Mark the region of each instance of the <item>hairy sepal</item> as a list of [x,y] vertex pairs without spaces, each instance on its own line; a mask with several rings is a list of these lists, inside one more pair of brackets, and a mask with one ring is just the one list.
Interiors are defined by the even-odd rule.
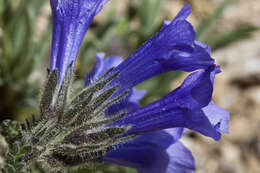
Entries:
[[36,121],[34,116],[31,120],[26,120],[25,127],[25,132],[23,136],[23,140],[26,145],[30,147],[30,152],[26,154],[25,161],[26,165],[30,165],[35,162],[41,162],[43,166],[55,172],[69,168],[87,165],[91,165],[100,162],[103,155],[118,145],[130,140],[136,136],[124,136],[125,132],[130,129],[130,126],[116,127],[108,126],[112,123],[123,118],[126,112],[122,111],[112,116],[106,116],[106,110],[112,105],[119,102],[129,94],[129,90],[113,97],[120,85],[107,86],[111,81],[118,76],[119,72],[111,73],[111,69],[100,78],[95,81],[90,85],[82,90],[79,94],[73,97],[69,97],[69,92],[74,76],[72,65],[71,64],[64,79],[60,84],[58,83],[57,70],[50,72],[42,96],[40,103],[40,118]]

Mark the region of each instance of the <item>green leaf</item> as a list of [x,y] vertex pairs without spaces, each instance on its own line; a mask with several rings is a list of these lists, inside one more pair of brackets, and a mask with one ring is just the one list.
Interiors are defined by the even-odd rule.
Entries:
[[0,0],[0,14],[1,16],[4,10],[4,6],[5,8],[4,4],[5,6],[4,1],[5,0]]
[[47,1],[41,0],[27,0],[28,9],[32,15],[33,19],[34,19],[38,16],[40,15],[41,10],[43,6],[46,2]]
[[219,18],[220,20],[220,18],[224,11],[232,1],[233,0],[225,0],[221,3],[220,3],[218,7],[214,10],[212,14],[203,21],[198,27],[196,36],[198,40],[203,40],[207,35],[214,25]]
[[164,0],[157,1],[149,0],[143,0],[141,5],[138,11],[138,17],[140,22],[140,26],[142,27],[138,28],[137,34],[138,32],[138,36],[137,36],[139,40],[138,43],[141,44],[149,38],[155,31],[158,27],[157,18],[158,20],[157,16],[160,16],[161,9],[162,5],[164,2]]
[[[39,69],[40,68],[42,67],[42,63],[45,57],[46,59],[49,52],[48,49],[49,51],[51,40],[51,30],[52,32],[51,22],[49,22],[45,31],[44,32],[42,37],[40,41],[39,39],[39,42],[35,43],[34,50],[32,50],[30,56],[33,57],[33,58],[35,62],[35,68]],[[48,20],[51,21],[51,20],[52,19]]]
[[[11,10],[11,17],[9,25],[8,23],[9,32],[13,33],[13,30],[17,28],[15,28],[16,23],[20,20],[21,16],[23,16],[25,11],[26,11],[26,8],[27,2],[23,0],[19,1],[18,5],[16,1],[17,8],[16,6],[16,8]],[[14,2],[15,1],[11,2],[14,3]]]
[[15,61],[13,65],[13,76],[17,78],[17,79],[20,78],[27,77],[30,73],[32,69],[34,60],[33,58],[34,58],[31,54],[32,49],[34,44],[33,43],[33,28],[29,26],[34,22],[30,19],[32,19],[28,11],[26,11],[24,15],[24,19],[26,27],[25,36],[25,37],[22,42],[22,48],[19,52],[19,54],[15,57]]
[[4,85],[4,82],[2,78],[0,78],[0,87]]
[[252,25],[243,25],[245,26],[240,26],[236,28],[230,32],[218,34],[214,37],[209,39],[210,40],[206,42],[211,46],[212,51],[213,50],[215,50],[219,48],[224,47],[231,43],[239,41],[244,39],[248,39],[252,34],[255,31],[260,29],[260,28]]

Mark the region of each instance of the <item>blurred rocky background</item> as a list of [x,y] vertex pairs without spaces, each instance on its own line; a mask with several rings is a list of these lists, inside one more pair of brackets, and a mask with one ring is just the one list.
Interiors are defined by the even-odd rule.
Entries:
[[[218,105],[228,110],[231,114],[230,133],[223,136],[222,140],[218,142],[189,131],[182,140],[193,153],[196,161],[197,173],[260,173],[260,167],[260,33],[260,0],[143,0],[111,0],[101,13],[96,17],[83,43],[77,64],[77,78],[75,88],[82,86],[84,74],[90,70],[94,62],[96,52],[105,52],[109,55],[119,55],[125,58],[136,49],[159,29],[164,19],[172,19],[187,2],[191,3],[193,12],[188,20],[195,26],[197,33],[197,39],[208,43],[212,49],[212,55],[221,66],[222,72],[215,80],[214,100]],[[44,82],[49,61],[49,57],[51,37],[51,26],[50,9],[47,0],[0,0],[0,121],[7,118],[21,120],[37,111],[38,99],[41,90],[40,86]],[[149,94],[141,101],[143,105],[159,98],[178,86],[187,74],[178,72],[171,72],[159,76],[138,86],[143,89],[147,89]],[[101,168],[97,167],[95,172],[102,173],[134,173],[134,170],[112,165],[106,165]],[[78,172],[86,172],[85,169]]]

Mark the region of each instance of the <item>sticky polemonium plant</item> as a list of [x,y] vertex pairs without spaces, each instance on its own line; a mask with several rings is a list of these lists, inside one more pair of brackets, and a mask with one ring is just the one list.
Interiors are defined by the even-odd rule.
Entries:
[[[6,121],[2,124],[2,133],[11,146],[7,152],[7,162],[4,171],[13,169],[17,172],[28,172],[33,163],[40,162],[42,166],[54,172],[65,171],[69,168],[104,162],[108,162],[135,168],[141,173],[193,172],[195,168],[194,160],[191,153],[179,140],[183,135],[185,128],[191,129],[216,140],[220,140],[221,132],[228,132],[229,113],[212,102],[212,95],[215,75],[220,73],[220,69],[211,57],[209,47],[195,39],[195,33],[193,27],[186,19],[191,12],[189,4],[181,10],[173,21],[166,21],[158,33],[149,40],[139,49],[123,61],[120,57],[105,57],[104,53],[97,54],[97,62],[94,67],[86,76],[85,81],[86,87],[74,97],[69,97],[71,83],[73,82],[74,64],[80,45],[89,25],[94,17],[108,0],[51,0],[53,16],[53,36],[50,72],[41,97],[39,113],[40,117],[37,121],[33,116],[32,121],[27,120],[24,127],[17,123]],[[188,72],[196,71],[189,75],[179,87],[164,97],[143,107],[137,103],[145,95],[145,91],[140,91],[132,88],[138,84],[156,75],[173,70],[182,70]],[[19,159],[15,159],[15,155],[19,155]]]

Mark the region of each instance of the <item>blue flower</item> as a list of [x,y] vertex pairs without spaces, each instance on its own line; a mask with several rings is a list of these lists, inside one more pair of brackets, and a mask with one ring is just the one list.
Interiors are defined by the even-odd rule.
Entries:
[[144,134],[140,136],[129,142],[122,147],[116,149],[108,153],[104,159],[104,161],[112,163],[126,166],[131,167],[137,169],[139,173],[185,173],[193,172],[195,168],[195,163],[191,153],[179,140],[182,137],[184,129],[180,128],[176,128],[174,129],[170,129],[157,131]]
[[[193,172],[195,168],[194,160],[191,153],[179,140],[183,135],[185,128],[195,131],[219,141],[222,132],[228,133],[229,113],[214,104],[212,100],[213,87],[215,75],[220,73],[220,67],[214,64],[214,59],[211,58],[209,47],[201,42],[195,40],[195,32],[192,26],[186,19],[191,12],[190,5],[186,5],[178,14],[173,21],[166,21],[158,33],[149,40],[139,49],[123,61],[120,57],[105,57],[104,53],[97,53],[97,62],[92,70],[86,75],[85,80],[86,86],[90,86],[96,82],[105,72],[114,67],[106,76],[108,77],[116,73],[118,73],[106,87],[107,89],[118,85],[119,87],[110,98],[112,100],[127,90],[130,91],[126,98],[110,106],[106,111],[106,116],[112,116],[122,111],[127,111],[127,114],[122,118],[114,122],[106,125],[109,127],[131,127],[122,137],[139,134],[132,140],[122,143],[110,150],[101,158],[103,161],[122,165],[135,168],[141,173],[163,173],[178,172],[189,173]],[[79,48],[85,33],[92,19],[100,10],[108,0],[76,0],[72,1],[66,0],[51,0],[54,22],[52,51],[51,70],[58,69],[59,73],[59,81],[62,81],[66,73],[68,66],[71,62],[75,62]],[[173,70],[181,70],[187,72],[192,72],[179,87],[162,98],[154,102],[142,107],[138,104],[139,100],[144,96],[146,92],[134,89],[133,87],[142,82],[154,76]]]
[[[183,134],[185,128],[193,130],[217,140],[221,137],[221,132],[228,133],[229,113],[225,110],[219,107],[211,100],[215,75],[220,72],[219,67],[213,64],[205,70],[203,69],[192,73],[184,80],[183,84],[163,98],[157,101],[143,107],[138,106],[137,108],[129,112],[125,117],[110,125],[111,126],[122,126],[131,124],[132,128],[124,135],[139,134],[143,134],[132,140],[118,147],[106,154],[103,160],[107,162],[135,168],[141,173],[161,173],[182,172],[189,173],[194,171],[195,167],[194,159],[190,151],[178,140]],[[101,71],[104,66],[107,69],[113,66],[118,66],[113,63],[118,57],[113,57],[101,58],[97,56],[97,63],[86,79],[91,76],[95,76],[96,72]],[[126,109],[129,105],[131,108],[131,99],[127,99],[124,105],[118,104],[115,109],[119,110]],[[129,98],[134,97],[138,98],[135,102],[137,105],[139,100],[143,95],[138,92],[132,92]],[[115,80],[120,80],[120,76]],[[125,60],[120,65],[126,62]]]
[[53,70],[58,67],[60,73],[59,78],[60,82],[64,77],[68,67],[70,63],[75,61],[77,57],[79,49],[85,34],[95,15],[101,10],[104,5],[108,0],[49,0],[52,8],[53,30],[52,44],[51,61],[50,69]]

